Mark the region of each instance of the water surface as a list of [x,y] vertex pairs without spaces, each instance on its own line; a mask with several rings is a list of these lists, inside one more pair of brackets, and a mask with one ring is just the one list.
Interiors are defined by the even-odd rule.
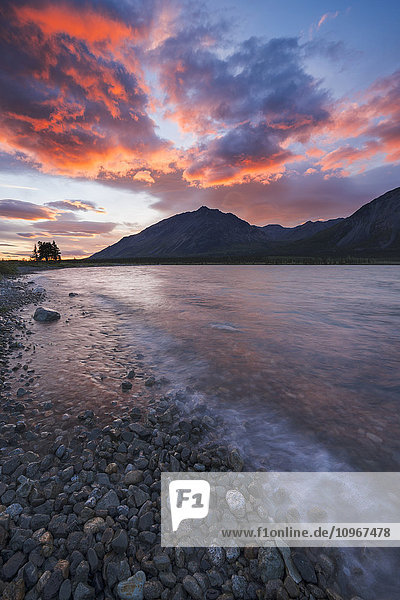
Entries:
[[[47,303],[61,311],[63,317],[60,323],[45,328],[39,324],[32,324],[36,342],[42,342],[45,351],[35,361],[41,360],[48,393],[76,397],[77,391],[85,395],[85,403],[106,408],[107,402],[128,400],[127,396],[118,395],[119,381],[129,364],[135,366],[140,378],[152,374],[169,379],[162,391],[186,390],[188,403],[201,399],[232,423],[232,437],[253,459],[273,469],[332,470],[397,470],[400,462],[400,370],[400,268],[395,266],[129,266],[62,270],[39,275],[34,280],[48,290]],[[52,359],[46,368],[46,343],[52,344]],[[79,292],[79,297],[69,298],[69,291]],[[54,359],[57,373],[54,377]]]

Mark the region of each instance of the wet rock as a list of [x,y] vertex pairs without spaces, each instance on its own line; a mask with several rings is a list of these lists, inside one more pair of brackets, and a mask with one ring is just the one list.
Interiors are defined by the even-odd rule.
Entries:
[[261,580],[265,583],[270,580],[281,579],[284,574],[284,563],[278,550],[273,547],[268,547],[264,548],[260,548],[258,555],[258,564]]
[[158,581],[149,581],[144,583],[143,591],[144,599],[146,600],[154,600],[160,598],[163,590],[163,588],[162,584]]
[[138,571],[131,577],[126,580],[119,583],[117,587],[117,591],[118,597],[122,600],[142,600],[144,593],[144,587],[146,580],[146,574],[142,571]]
[[96,552],[93,548],[89,547],[87,554],[87,557],[91,572],[93,573],[97,570],[99,563],[98,556]]
[[236,547],[227,547],[229,548],[225,548],[226,560],[231,563],[232,563],[238,559],[240,555],[240,549]]
[[127,472],[124,477],[124,483],[129,486],[130,485],[134,485],[141,482],[143,478],[143,474],[141,471],[137,470],[134,470]]
[[315,570],[311,562],[304,553],[297,551],[292,553],[292,558],[294,563],[300,574],[305,581],[309,583],[317,584],[317,579],[316,575]]
[[95,589],[82,582],[79,582],[73,594],[73,600],[89,600],[95,597]]
[[289,575],[295,583],[299,583],[302,578],[293,561],[290,548],[288,546],[284,545],[280,541],[279,550],[283,558],[285,563],[286,569]]
[[39,577],[37,567],[31,562],[29,562],[25,564],[23,572],[23,576],[26,587],[29,589],[34,586],[37,582]]
[[245,578],[245,577],[237,575],[232,575],[232,580],[231,578],[232,586],[232,590],[234,597],[235,598],[239,599],[243,599],[245,596],[247,586],[247,582]]
[[3,576],[5,580],[9,581],[15,576],[19,569],[23,566],[26,561],[25,555],[21,552],[17,552],[12,555],[9,559],[3,566]]
[[120,531],[117,531],[111,545],[114,551],[118,554],[122,554],[127,551],[128,543],[128,537],[126,531],[122,529],[118,530]]
[[240,491],[236,490],[228,490],[226,494],[226,499],[229,509],[232,514],[238,518],[244,517],[246,513],[246,503],[245,499],[243,495]]
[[123,381],[121,385],[122,391],[128,391],[132,389],[132,383],[128,381]]
[[14,519],[15,518],[20,515],[23,511],[23,507],[18,503],[14,503],[7,507],[8,508],[4,511],[11,516],[10,517]]
[[154,564],[158,571],[161,572],[169,571],[171,567],[171,562],[169,556],[165,554],[162,554],[154,556],[153,561]]
[[115,508],[120,504],[119,499],[115,491],[113,490],[109,490],[99,501],[97,505],[97,509],[103,510],[107,510],[111,508]]
[[282,581],[279,579],[272,579],[265,584],[264,591],[264,596],[263,596],[265,600],[277,600],[280,590],[284,589],[282,585]]
[[55,598],[64,579],[62,574],[59,570],[55,570],[50,576],[46,582],[44,586],[42,594],[43,600],[51,600]]
[[225,561],[225,552],[223,548],[214,546],[210,546],[207,550],[208,559],[214,566],[219,567],[223,565]]
[[21,462],[20,458],[16,456],[9,459],[4,463],[2,469],[2,473],[5,475],[10,475],[18,468],[21,463]]
[[243,469],[244,463],[242,458],[238,450],[239,449],[232,449],[229,455],[229,465],[232,469],[233,471],[238,472],[242,471]]
[[187,575],[182,582],[183,587],[190,597],[196,600],[202,600],[203,596],[203,591],[200,586],[196,579],[192,575]]
[[70,579],[66,579],[61,585],[60,589],[59,590],[58,600],[70,600],[70,599],[72,595],[72,587]]
[[60,319],[61,315],[56,311],[50,309],[46,309],[42,307],[38,307],[35,312],[33,316],[34,320],[44,323],[47,322],[52,322]]

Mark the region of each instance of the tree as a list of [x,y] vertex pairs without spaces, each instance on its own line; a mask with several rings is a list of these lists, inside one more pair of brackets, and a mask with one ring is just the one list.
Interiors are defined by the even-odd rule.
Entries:
[[[40,261],[44,259],[47,263],[49,260],[60,261],[61,259],[61,253],[57,245],[53,239],[52,243],[48,242],[44,242],[38,241],[37,248],[37,252],[38,260]],[[36,249],[36,244],[35,247]]]
[[54,240],[53,240],[52,244],[53,256],[53,260],[58,261],[62,260],[61,259],[61,254],[60,250]]
[[38,249],[37,251],[37,246],[35,243],[34,247],[33,252],[31,256],[31,259],[35,261],[37,261],[39,260]]

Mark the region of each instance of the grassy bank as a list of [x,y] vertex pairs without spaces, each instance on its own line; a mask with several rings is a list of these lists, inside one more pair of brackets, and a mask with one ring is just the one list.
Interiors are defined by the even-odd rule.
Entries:
[[22,261],[9,261],[1,260],[0,263],[0,279],[4,276],[16,275],[18,273],[18,269],[19,263]]

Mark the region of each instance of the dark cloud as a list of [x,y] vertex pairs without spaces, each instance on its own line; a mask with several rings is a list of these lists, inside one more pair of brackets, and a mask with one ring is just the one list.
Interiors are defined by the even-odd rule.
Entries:
[[79,200],[78,199],[72,200],[67,199],[65,200],[48,202],[44,204],[50,207],[68,211],[84,211],[82,212],[93,211],[99,213],[103,213],[105,212],[104,208],[99,207],[94,203],[89,201]]
[[2,199],[0,202],[0,217],[11,219],[19,219],[31,221],[35,221],[47,219],[55,219],[55,213],[52,209],[29,202],[12,199]]

